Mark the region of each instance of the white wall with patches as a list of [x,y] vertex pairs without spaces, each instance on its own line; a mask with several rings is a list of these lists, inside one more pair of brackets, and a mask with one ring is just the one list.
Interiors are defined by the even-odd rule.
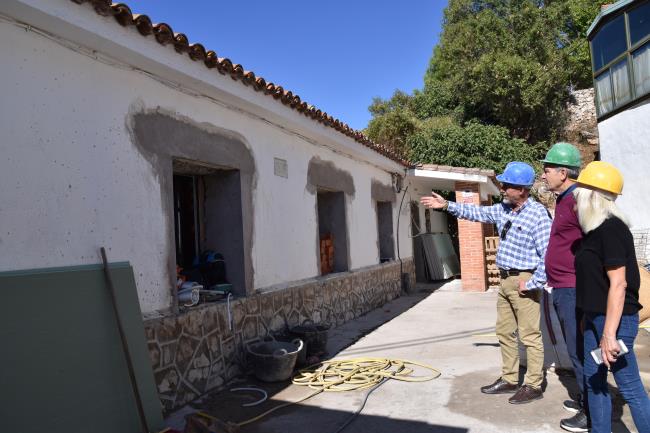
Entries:
[[[61,25],[61,19],[90,27],[95,19],[103,37],[146,50],[160,61],[144,74],[113,58],[120,48],[107,43],[96,48],[106,48],[107,58],[80,53],[75,44],[29,31],[8,18],[0,20],[3,71],[0,125],[4,137],[0,141],[0,271],[99,263],[98,248],[105,245],[111,261],[130,261],[134,268],[141,308],[146,313],[170,307],[174,270],[168,267],[167,256],[176,247],[167,241],[168,216],[164,215],[160,181],[148,161],[138,151],[127,128],[130,113],[159,110],[204,126],[226,129],[243,138],[255,160],[256,178],[253,195],[254,221],[252,255],[255,289],[313,277],[319,274],[316,197],[306,189],[308,162],[315,155],[352,175],[356,192],[346,200],[351,270],[379,263],[376,211],[370,193],[372,178],[390,186],[391,172],[402,168],[335,131],[321,125],[244,86],[177,55],[171,47],[163,47],[139,35],[135,29],[124,29],[88,9],[63,0],[50,2],[29,0],[30,7],[59,8],[66,14],[36,15],[38,24],[62,29],[62,33],[75,30]],[[409,202],[405,200],[400,219],[400,256],[411,257]],[[161,76],[194,75],[198,80],[187,79],[189,91],[179,91],[155,78],[159,67]],[[274,175],[274,157],[288,161],[288,179]],[[400,194],[394,205],[394,227],[397,221]],[[211,88],[204,83],[214,83],[214,94],[203,93]],[[266,118],[261,113],[276,110]]]
[[[620,170],[624,177],[624,187],[623,194],[616,200],[620,207],[630,218],[633,230],[650,230],[650,202],[647,198],[648,194],[648,173],[650,169],[650,101],[646,100],[598,123],[601,160],[610,162]],[[650,251],[646,249],[646,260],[650,260]]]

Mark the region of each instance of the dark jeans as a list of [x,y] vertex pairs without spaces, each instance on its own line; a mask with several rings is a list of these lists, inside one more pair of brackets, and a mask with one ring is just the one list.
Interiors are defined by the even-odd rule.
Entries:
[[584,353],[583,335],[580,331],[580,323],[582,319],[582,312],[576,306],[576,288],[554,288],[552,292],[553,305],[558,316],[561,326],[569,357],[572,363],[580,393],[583,399],[583,407],[587,408],[583,371]]
[[[619,357],[617,361],[610,366],[620,392],[629,406],[638,433],[650,433],[650,401],[640,377],[637,361],[633,349],[634,341],[637,335],[639,322],[638,314],[622,315],[616,338],[623,340],[630,352]],[[598,347],[605,323],[605,314],[585,314],[584,352],[588,354],[585,359],[584,366],[592,429],[592,433],[611,433],[611,401],[607,381],[608,370],[604,364],[597,365],[589,352]]]

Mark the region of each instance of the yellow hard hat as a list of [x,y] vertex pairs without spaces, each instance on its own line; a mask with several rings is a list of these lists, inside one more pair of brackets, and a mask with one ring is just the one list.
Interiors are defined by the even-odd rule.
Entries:
[[624,182],[623,177],[619,170],[611,164],[603,161],[594,161],[590,163],[583,169],[578,177],[577,182],[582,186],[595,188],[619,195],[622,193]]

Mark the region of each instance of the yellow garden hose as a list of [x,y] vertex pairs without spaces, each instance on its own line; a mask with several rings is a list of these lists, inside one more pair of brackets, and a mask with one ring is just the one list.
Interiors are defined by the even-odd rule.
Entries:
[[[323,392],[339,392],[357,390],[362,390],[378,386],[386,380],[391,379],[409,382],[421,382],[433,380],[440,376],[440,372],[432,367],[424,364],[406,360],[379,358],[354,358],[341,360],[337,359],[322,362],[306,368],[298,372],[291,382],[296,385],[305,386],[315,390],[314,392],[299,400],[278,405],[259,415],[247,420],[237,423],[228,423],[236,432],[236,427],[240,427],[257,421],[275,411],[291,405],[300,403]],[[414,366],[429,370],[433,373],[426,376],[411,376],[415,370]],[[204,413],[198,414],[210,419],[216,418]]]
[[[386,378],[409,382],[420,382],[432,380],[440,376],[440,372],[432,367],[412,361],[381,358],[353,358],[355,359],[340,360],[336,359],[323,362],[315,369],[308,368],[300,371],[294,378],[292,384],[306,386],[320,391],[335,392],[366,389],[376,385]],[[410,376],[415,370],[408,365],[421,367],[433,371],[431,376]]]

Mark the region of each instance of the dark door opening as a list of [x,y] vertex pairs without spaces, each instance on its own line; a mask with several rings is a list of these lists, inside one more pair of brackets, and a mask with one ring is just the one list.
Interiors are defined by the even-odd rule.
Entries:
[[197,177],[186,175],[173,175],[174,210],[175,235],[176,245],[176,263],[182,267],[186,268],[191,267],[194,260],[199,254],[199,234],[197,188]]
[[393,230],[393,209],[392,202],[384,201],[377,201],[378,242],[379,250],[379,259],[380,263],[395,260],[395,254]]
[[348,248],[347,229],[345,207],[345,192],[317,191],[317,200],[318,224],[320,246],[320,269],[322,275],[334,272],[343,272],[349,270],[348,255]]

